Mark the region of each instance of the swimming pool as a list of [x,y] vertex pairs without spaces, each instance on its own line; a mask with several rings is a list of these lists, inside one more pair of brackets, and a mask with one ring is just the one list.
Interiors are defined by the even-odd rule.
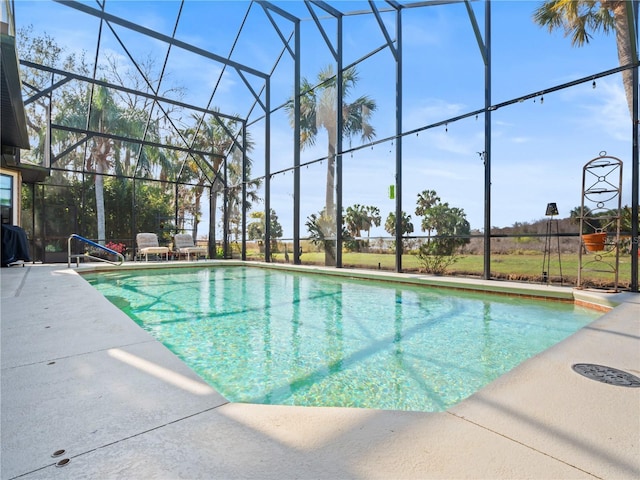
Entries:
[[84,274],[84,278],[141,326],[157,338],[230,401],[287,405],[340,406],[395,410],[444,411],[530,357],[554,345],[602,314],[573,304],[415,286],[252,267],[221,266],[112,271]]

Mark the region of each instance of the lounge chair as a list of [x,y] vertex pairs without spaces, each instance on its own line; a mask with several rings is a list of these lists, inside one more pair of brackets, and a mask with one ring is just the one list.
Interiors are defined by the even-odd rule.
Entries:
[[154,233],[139,233],[136,237],[136,242],[138,249],[138,255],[145,255],[145,260],[148,261],[148,255],[153,254],[160,255],[160,259],[164,253],[166,260],[168,260],[169,248],[159,246],[158,236]]
[[176,234],[174,237],[174,248],[175,252],[178,256],[182,255],[186,255],[188,261],[190,258],[191,254],[195,254],[196,260],[201,255],[206,257],[209,250],[205,247],[196,246],[192,237],[190,234]]

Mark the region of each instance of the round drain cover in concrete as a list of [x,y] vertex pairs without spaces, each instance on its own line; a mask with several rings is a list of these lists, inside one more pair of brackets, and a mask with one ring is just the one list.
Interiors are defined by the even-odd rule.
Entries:
[[640,387],[640,378],[627,372],[610,367],[592,364],[574,364],[572,367],[574,371],[588,378],[604,383],[618,386],[631,387]]

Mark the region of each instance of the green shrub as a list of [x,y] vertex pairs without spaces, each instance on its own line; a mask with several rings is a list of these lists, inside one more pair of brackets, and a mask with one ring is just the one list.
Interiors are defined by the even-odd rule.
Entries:
[[458,261],[461,257],[455,251],[448,254],[443,254],[439,245],[432,242],[424,244],[419,247],[417,255],[419,263],[426,272],[438,275],[440,275],[444,273],[448,267]]

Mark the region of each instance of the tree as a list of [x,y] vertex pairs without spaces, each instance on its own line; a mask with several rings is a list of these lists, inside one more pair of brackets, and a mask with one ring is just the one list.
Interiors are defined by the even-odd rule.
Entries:
[[[439,198],[434,190],[425,190],[420,193],[419,192],[416,206],[415,213],[418,216],[428,216],[430,209],[441,201],[440,196]],[[433,228],[428,225],[424,225],[424,219],[422,225],[422,230],[428,232],[428,236],[431,237],[431,231]]]
[[[344,220],[347,230],[351,237],[360,237],[363,230],[368,232],[368,237],[372,226],[372,225],[379,226],[381,219],[379,209],[374,206],[364,206],[357,204],[347,208]],[[368,241],[355,240],[350,249],[359,251],[363,243],[367,245]]]
[[[632,229],[633,219],[632,212],[632,208],[625,204],[621,211],[621,230],[624,232],[630,233]],[[637,220],[640,224],[640,213],[638,213],[638,218]]]
[[[632,51],[631,34],[629,22],[632,2],[623,0],[547,0],[536,9],[533,15],[534,21],[542,27],[547,27],[550,32],[561,28],[566,36],[570,36],[572,45],[579,47],[589,43],[593,32],[601,31],[605,33],[615,31],[619,62],[621,66],[632,64]],[[633,95],[634,87],[631,68],[622,71],[624,87],[630,113],[633,119]]]
[[[94,133],[91,137],[88,157],[86,161],[86,170],[94,173],[96,227],[98,241],[103,244],[106,239],[104,184],[105,174],[109,172],[121,158],[123,150],[127,150],[127,144],[108,135],[119,135],[137,137],[144,127],[144,112],[128,111],[118,105],[109,89],[97,84],[93,89],[89,89],[84,92],[86,96],[84,101],[69,95],[64,96],[59,105],[56,117],[62,123],[68,126],[87,130]],[[54,138],[58,145],[68,143],[69,139],[66,135]],[[88,111],[89,115],[87,120],[86,105],[92,105]]]
[[[237,147],[232,149],[232,153],[228,157],[228,184],[227,191],[229,200],[228,205],[230,230],[233,234],[235,240],[237,240],[241,232],[241,226],[242,218],[241,211],[242,201],[243,169],[242,152]],[[246,199],[244,206],[247,210],[251,208],[252,204],[260,201],[257,191],[262,183],[262,179],[252,179],[246,182]],[[246,177],[251,178],[251,172],[252,162],[248,156],[246,158]],[[247,152],[253,149],[253,143],[249,141],[249,137],[247,134]]]
[[[104,173],[107,172],[116,147],[114,140],[107,137],[96,136],[93,141],[86,169],[95,171],[94,181],[95,185],[97,227],[98,241],[102,243],[106,240],[105,227],[104,188]],[[107,133],[116,134],[121,133],[120,123],[122,118],[121,112],[106,87],[97,86],[93,93],[91,114],[89,124],[91,129],[100,133]]]
[[[328,216],[324,209],[318,214],[311,214],[305,223],[310,236],[310,240],[314,245],[323,246],[325,253],[325,265],[335,265],[335,257],[330,256],[336,251],[328,245],[332,245],[335,239],[336,235],[335,221]],[[350,242],[351,238],[348,230],[342,224],[342,235],[345,241]]]
[[[129,158],[131,145],[110,135],[116,135],[133,138],[142,138],[147,122],[148,113],[141,110],[126,108],[121,102],[117,102],[110,90],[102,85],[95,85],[89,95],[91,106],[88,122],[88,130],[97,134],[93,136],[87,162],[86,169],[95,173],[94,177],[96,209],[97,239],[102,243],[106,238],[104,191],[104,181],[105,175],[112,169],[117,173],[122,173],[122,158]],[[147,133],[147,139],[157,139],[157,133],[154,129],[155,122],[149,122]],[[83,128],[82,122],[86,121],[83,115],[73,118],[66,118],[77,127]]]
[[570,212],[570,222],[579,226],[582,225],[582,234],[596,233],[607,226],[607,222],[603,222],[599,217],[603,217],[616,216],[607,211],[595,211],[587,206],[576,206]]
[[[58,45],[53,37],[46,33],[35,37],[32,25],[18,29],[16,46],[20,58],[41,65],[70,71],[83,75],[90,75],[90,70],[83,52],[66,54],[64,48]],[[43,95],[25,106],[26,119],[30,138],[31,150],[23,150],[21,154],[24,160],[37,164],[43,164],[45,155],[45,145],[48,113],[50,108],[50,95]],[[51,114],[55,123],[67,124],[64,120],[67,114],[75,115],[80,112],[84,113],[86,123],[87,99],[87,84],[80,82],[68,82],[59,87],[52,95],[60,96],[64,101],[51,104]],[[20,73],[23,90],[23,97],[27,98],[51,86],[53,75],[47,71],[22,66]],[[65,132],[54,131],[52,142],[63,143],[67,140],[70,145],[78,140]],[[64,157],[64,161],[73,163],[81,170],[84,159],[74,151]],[[51,172],[61,184],[64,180],[63,175]],[[62,160],[58,160],[56,166],[61,168]],[[62,145],[61,151],[65,150],[67,145]]]
[[[66,152],[63,156],[52,161],[52,184],[71,185],[86,172],[93,172],[95,211],[88,202],[83,205],[83,217],[96,217],[95,225],[84,225],[85,235],[96,236],[101,243],[107,238],[107,220],[115,217],[106,209],[105,174],[114,172],[117,176],[135,174],[130,167],[131,156],[138,155],[138,168],[148,172],[153,168],[152,164],[168,166],[160,149],[140,149],[139,145],[119,140],[101,134],[113,135],[138,139],[145,136],[147,140],[159,141],[157,120],[147,122],[149,115],[149,105],[138,105],[139,96],[128,93],[119,93],[103,86],[80,81],[64,82],[47,95],[42,95],[27,106],[27,119],[32,138],[37,136],[37,144],[27,156],[39,164],[44,158],[47,127],[47,116],[50,109],[53,124],[89,131],[91,135],[84,135],[85,143],[81,142],[83,135],[68,132],[63,129],[51,128],[51,149],[53,153]],[[65,55],[63,50],[50,35],[33,36],[33,27],[20,29],[20,57],[41,65],[90,76],[90,68],[85,60],[84,53]],[[23,67],[21,73],[25,94],[29,96],[44,91],[54,82],[53,75],[42,69]],[[108,57],[107,65],[100,67],[102,80],[109,80],[120,75],[115,59]],[[147,63],[144,75],[148,77],[152,65]],[[110,233],[118,229],[113,226],[109,226]],[[81,203],[84,197],[80,195],[76,203]],[[124,187],[126,183],[121,181],[119,187]]]
[[[421,227],[422,231],[428,232],[427,242],[421,245],[418,252],[419,259],[428,272],[440,274],[451,264],[457,260],[456,254],[458,249],[469,242],[470,226],[463,209],[449,206],[448,202],[443,203],[434,190],[425,190],[419,194],[416,207],[416,215],[422,216]],[[433,232],[437,232],[437,238],[431,238]]]
[[426,213],[421,225],[423,231],[436,231],[438,234],[438,238],[428,239],[427,244],[431,246],[429,250],[432,254],[439,255],[451,255],[455,252],[457,248],[469,243],[469,238],[462,237],[470,234],[470,225],[466,218],[465,210],[455,207],[451,207],[446,203],[440,203],[430,208]]
[[364,227],[366,220],[366,214],[365,207],[358,204],[352,205],[354,206],[347,207],[346,212],[344,219],[346,227],[350,234],[354,237],[359,237],[361,231],[366,227]]
[[[417,216],[422,216],[421,227],[422,231],[428,232],[428,238],[427,242],[429,254],[440,255],[452,255],[457,248],[469,242],[469,238],[463,238],[470,234],[470,226],[463,209],[455,207],[450,207],[448,203],[443,203],[434,190],[426,190],[417,195],[418,197],[415,212]],[[431,239],[432,232],[437,232],[439,238],[435,239]]]
[[[260,250],[263,252],[262,241],[266,241],[265,236],[266,227],[264,211],[251,212],[250,217],[256,219],[256,221],[250,223],[247,227],[247,232],[249,240],[258,240],[261,245]],[[277,240],[275,239],[282,237],[283,233],[282,227],[278,220],[276,212],[272,209],[270,211],[270,230],[271,252],[271,260],[273,260],[273,255],[277,250]]]
[[380,226],[381,220],[380,211],[377,207],[373,206],[366,206],[365,209],[366,215],[366,219],[363,230],[367,230],[367,236],[370,237],[370,231],[372,226],[376,226],[376,227]]
[[[631,231],[632,233],[633,219],[632,208],[627,205],[625,205],[620,212],[621,216],[621,231],[624,233],[621,239],[621,247],[627,249],[630,253],[631,249],[632,243]],[[638,217],[634,220],[638,223],[640,223],[640,213],[638,213]]]
[[[215,115],[208,116],[206,121],[202,121],[200,116],[192,115],[198,126],[186,130],[187,136],[191,142],[193,148],[211,153],[211,159],[200,158],[198,162],[192,159],[186,162],[183,171],[183,176],[196,180],[196,186],[194,190],[194,216],[199,215],[200,201],[204,186],[207,180],[210,179],[213,192],[210,208],[212,213],[212,225],[216,224],[215,218],[217,210],[217,202],[218,194],[224,190],[223,178],[222,174],[223,158],[227,156],[227,160],[230,164],[229,158],[239,164],[239,173],[237,164],[235,167],[236,173],[240,175],[240,187],[242,178],[241,167],[242,159],[240,150],[235,147],[234,137],[238,129],[237,122],[231,118],[225,118]],[[246,147],[247,152],[252,151],[253,143],[248,139]],[[197,231],[197,222],[194,222],[194,231]],[[201,167],[202,162],[206,164],[206,168]]]
[[[402,214],[401,230],[401,234],[404,235],[414,232],[414,227],[411,221],[411,216],[407,214],[403,211]],[[396,221],[395,212],[390,212],[385,222],[385,231],[390,235],[395,236]]]
[[[263,240],[264,238],[266,227],[264,212],[261,211],[251,212],[250,217],[256,219],[256,221],[250,223],[247,227],[247,231],[249,240]],[[270,212],[270,238],[272,241],[283,236],[283,230],[281,224],[280,224],[275,210],[271,209]]]
[[[319,128],[324,128],[328,135],[327,168],[324,215],[327,221],[319,224],[328,228],[331,223],[335,223],[335,199],[334,195],[335,185],[336,142],[339,134],[343,137],[351,138],[359,134],[362,141],[371,140],[375,135],[374,129],[369,122],[370,115],[376,108],[376,102],[367,96],[360,96],[351,103],[345,102],[358,80],[358,75],[354,66],[343,71],[342,82],[342,117],[343,125],[342,132],[337,132],[337,110],[338,106],[337,89],[337,77],[330,64],[318,74],[318,85],[314,87],[306,78],[301,79],[300,106],[301,144],[302,148],[314,145]],[[332,242],[324,242],[326,246],[325,264],[330,265],[329,260],[335,257]],[[293,99],[285,104],[291,125],[293,125],[295,112]],[[323,237],[329,237],[328,231],[323,233]]]

